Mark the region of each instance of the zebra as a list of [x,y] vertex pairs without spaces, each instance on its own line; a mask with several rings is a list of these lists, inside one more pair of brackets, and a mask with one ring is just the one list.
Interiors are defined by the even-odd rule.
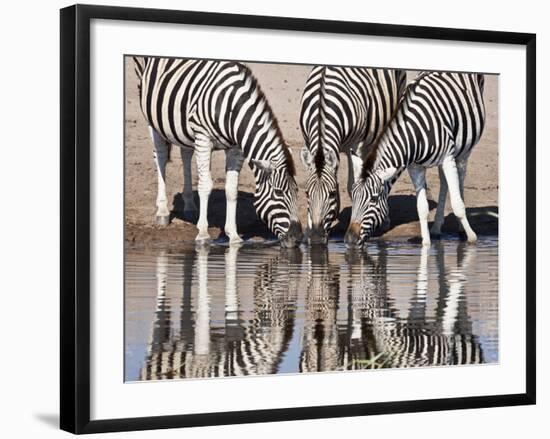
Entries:
[[[261,375],[277,373],[294,331],[299,271],[294,267],[302,261],[300,248],[282,248],[270,253],[270,258],[262,259],[254,271],[254,279],[246,289],[236,281],[241,272],[238,266],[240,246],[234,245],[225,247],[198,246],[195,252],[179,255],[171,255],[161,252],[157,257],[157,305],[146,354],[139,372],[139,380],[162,380],[192,378]],[[210,258],[213,252],[224,252],[225,268],[225,294],[212,294],[212,277],[208,275]],[[179,275],[183,282],[179,311],[176,307],[176,297],[167,294],[170,270],[179,265],[183,268],[183,276]],[[243,303],[253,304],[253,310],[242,310]]]
[[340,200],[338,182],[339,153],[348,154],[348,195],[361,170],[361,155],[363,150],[368,150],[381,132],[395,110],[406,83],[406,73],[402,70],[376,69],[349,67],[315,66],[308,77],[302,97],[301,105],[300,124],[305,143],[301,151],[301,160],[308,173],[306,184],[306,194],[308,201],[308,219],[306,235],[311,243],[326,243],[329,230],[338,217]]
[[469,243],[475,243],[477,238],[468,221],[464,203],[464,181],[468,159],[473,148],[478,142],[483,131],[485,119],[485,110],[483,98],[484,75],[471,73],[422,72],[407,88],[397,111],[380,138],[365,158],[361,175],[352,190],[352,211],[350,224],[345,236],[346,246],[361,246],[371,235],[388,214],[388,195],[393,184],[404,170],[407,168],[417,195],[417,209],[421,228],[422,242],[426,247],[431,244],[428,222],[429,209],[426,194],[426,168],[439,166],[440,188],[437,210],[431,233],[436,236],[440,234],[443,222],[446,198],[449,191],[453,211],[465,232]]
[[[302,351],[300,355],[300,372],[312,372],[404,367],[479,364],[485,361],[482,344],[473,330],[465,290],[468,270],[475,262],[476,249],[461,242],[458,246],[455,260],[446,256],[444,243],[434,246],[435,270],[430,269],[430,248],[424,246],[420,248],[416,281],[413,290],[409,283],[399,286],[392,283],[392,275],[388,271],[389,250],[385,242],[378,242],[376,251],[367,253],[350,250],[345,255],[346,261],[329,260],[328,250],[309,252],[307,264],[309,268],[305,294]],[[417,255],[406,256],[414,264]],[[436,304],[432,309],[430,302]],[[433,282],[437,277],[437,286]]]
[[294,246],[300,241],[302,233],[297,211],[297,185],[295,179],[295,169],[292,155],[283,138],[276,119],[256,79],[246,66],[237,62],[208,60],[146,57],[135,60],[139,84],[141,109],[149,126],[154,144],[158,178],[157,208],[156,217],[159,224],[168,225],[170,212],[167,204],[165,182],[165,170],[171,144],[179,146],[184,164],[184,201],[189,211],[197,211],[192,201],[191,158],[196,153],[199,179],[198,188],[200,207],[196,241],[203,243],[209,240],[207,215],[208,201],[213,185],[210,169],[211,154],[215,150],[224,150],[226,155],[225,189],[227,204],[225,231],[231,243],[239,243],[243,239],[237,234],[236,217],[239,173],[246,158],[253,172],[256,184],[254,205],[259,216],[279,239],[283,246]]

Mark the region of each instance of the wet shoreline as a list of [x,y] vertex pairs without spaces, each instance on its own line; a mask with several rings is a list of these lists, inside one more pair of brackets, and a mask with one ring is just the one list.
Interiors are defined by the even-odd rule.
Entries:
[[[153,222],[149,225],[126,223],[125,228],[125,242],[126,248],[159,248],[167,246],[172,247],[193,247],[197,229],[195,224],[174,218],[168,227],[155,226]],[[376,236],[373,240],[416,242],[420,236],[419,221],[403,218],[403,212],[390,212],[392,223],[389,230],[382,235]],[[470,224],[479,237],[498,237],[499,230],[498,219],[498,209],[492,205],[488,207],[467,209]],[[277,240],[260,221],[254,224],[238,227],[239,233],[246,242],[269,242]],[[448,214],[442,229],[442,239],[459,239],[458,223],[454,215]],[[349,220],[344,212],[340,221],[333,229],[330,234],[331,241],[337,242],[342,240]],[[224,241],[223,226],[209,228],[209,233],[213,241]]]

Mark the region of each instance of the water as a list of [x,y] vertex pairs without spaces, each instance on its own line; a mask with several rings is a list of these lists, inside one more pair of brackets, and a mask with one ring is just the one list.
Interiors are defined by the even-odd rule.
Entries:
[[170,250],[127,250],[125,306],[126,381],[171,379],[409,367],[493,363],[498,361],[498,238],[484,238],[475,247],[456,241],[434,242],[431,248],[400,242],[372,242],[365,252],[348,252],[342,243],[330,243],[328,248],[281,249],[277,246],[244,245],[240,248],[218,246],[182,252]]

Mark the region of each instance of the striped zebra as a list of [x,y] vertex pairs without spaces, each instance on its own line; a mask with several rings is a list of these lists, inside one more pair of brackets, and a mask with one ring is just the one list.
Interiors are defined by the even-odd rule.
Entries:
[[439,199],[432,234],[439,235],[444,221],[444,209],[448,190],[453,211],[466,234],[468,242],[475,243],[477,238],[468,221],[464,203],[464,182],[468,157],[480,138],[484,127],[485,111],[483,98],[484,76],[480,74],[437,72],[423,72],[408,86],[397,111],[380,138],[365,158],[361,176],[352,189],[352,210],[351,221],[344,240],[348,246],[359,246],[372,235],[379,224],[388,216],[387,198],[391,187],[403,171],[407,169],[416,191],[418,216],[420,221],[423,245],[430,245],[430,233],[428,229],[429,206],[426,196],[426,168],[439,165],[440,186]]
[[169,149],[172,144],[180,147],[184,166],[184,201],[189,211],[196,210],[192,201],[191,158],[196,153],[199,179],[198,186],[200,205],[197,241],[204,242],[209,240],[207,215],[208,201],[213,185],[210,169],[211,154],[215,150],[224,150],[226,155],[225,189],[227,202],[225,232],[233,244],[242,241],[237,232],[236,217],[239,172],[245,158],[253,171],[256,185],[254,205],[259,216],[280,240],[283,246],[294,246],[301,238],[301,227],[297,213],[297,185],[294,178],[295,170],[291,153],[282,136],[276,119],[258,83],[248,68],[240,63],[208,60],[193,60],[149,57],[145,58],[134,58],[139,82],[141,109],[151,129],[158,175],[157,222],[166,225],[170,221],[165,184],[165,170],[169,155]]
[[306,235],[311,243],[326,243],[328,232],[339,215],[339,203],[338,170],[341,152],[348,156],[348,192],[351,196],[351,188],[360,173],[362,162],[360,158],[364,150],[368,150],[379,135],[395,110],[406,83],[406,71],[344,67],[315,66],[310,74],[302,96],[300,122],[305,144],[301,151],[301,159],[308,173],[306,184],[306,192],[308,200],[308,219]]
[[[237,283],[239,246],[230,246],[226,250],[219,247],[199,246],[196,253],[168,257],[164,252],[157,256],[157,305],[144,362],[139,372],[139,380],[157,380],[274,374],[278,372],[294,331],[299,270],[294,267],[302,261],[300,248],[282,248],[256,266],[254,280],[247,289]],[[225,294],[212,294],[212,278],[209,274],[209,256],[215,251],[225,251]],[[179,265],[183,267],[183,285],[180,306],[176,307],[176,298],[167,294],[169,269]],[[243,311],[243,303],[253,307]],[[196,292],[192,287],[195,280]]]

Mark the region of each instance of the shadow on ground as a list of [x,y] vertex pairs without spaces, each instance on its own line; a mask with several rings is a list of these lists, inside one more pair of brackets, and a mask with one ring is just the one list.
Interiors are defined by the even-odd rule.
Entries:
[[[193,244],[196,234],[197,216],[191,218],[184,216],[184,205],[181,194],[177,194],[173,201],[174,208],[170,218],[179,220],[167,227],[163,227],[152,225],[148,227],[139,226],[133,227],[126,225],[125,230],[125,239],[128,243],[143,245],[151,245],[157,243],[166,243],[179,244],[187,242]],[[375,236],[382,236],[392,239],[402,237],[407,237],[418,241],[420,233],[416,207],[416,197],[412,195],[395,195],[389,197],[391,227],[382,234],[379,230]],[[254,239],[272,240],[276,239],[266,226],[257,216],[253,203],[253,193],[238,191],[237,224],[239,233],[245,240]],[[475,232],[481,236],[498,236],[498,206],[485,206],[479,207],[467,208],[467,213],[470,224]],[[226,209],[225,191],[221,189],[216,189],[211,192],[208,211],[209,231],[212,238],[224,242],[227,238],[223,231],[225,223]],[[346,207],[341,211],[337,223],[331,232],[331,238],[338,240],[343,237],[348,226],[352,208]],[[457,234],[459,229],[455,215],[451,213],[446,216],[442,230],[443,234]],[[429,200],[429,207],[433,217],[433,211],[437,205],[434,201]],[[199,206],[198,194],[194,191],[195,205]]]
[[[239,234],[245,239],[252,237],[261,237],[267,239],[275,239],[274,236],[267,227],[258,217],[253,202],[255,196],[251,193],[242,191],[238,191],[237,212],[237,226]],[[216,227],[223,231],[226,217],[226,202],[225,191],[221,189],[213,189],[209,199],[208,217],[209,227]],[[191,217],[184,215],[184,202],[181,193],[174,195],[173,204],[174,207],[171,213],[171,221],[175,218],[191,223],[196,224],[198,220],[198,216]],[[200,204],[199,201],[198,192],[194,190],[194,198],[197,208]]]
[[[387,233],[396,228],[408,224],[415,226],[418,222],[418,218],[416,204],[416,196],[412,195],[395,195],[389,197],[388,201],[390,213],[390,228],[384,232]],[[471,226],[476,233],[480,235],[498,235],[498,206],[485,206],[483,207],[467,208],[467,215]],[[340,237],[344,235],[349,224],[351,213],[351,207],[346,207],[340,213],[337,223],[331,231],[331,236]],[[454,214],[450,213],[445,217],[445,221],[441,231],[444,233],[458,233],[458,222]],[[437,203],[432,200],[428,200],[430,211],[436,209]],[[377,236],[380,236],[381,232],[377,232]],[[432,221],[428,224],[431,228]]]
[[[390,213],[389,213],[391,221],[388,231],[403,224],[412,223],[418,221],[416,205],[416,197],[413,195],[395,195],[389,197],[388,201]],[[344,234],[349,224],[351,213],[351,207],[345,207],[340,213],[337,223],[330,234],[339,236]],[[430,210],[436,209],[437,203],[429,199],[429,206]]]
[[[498,206],[485,206],[481,207],[467,208],[467,216],[472,229],[479,235],[493,235],[498,236]],[[442,233],[458,233],[459,225],[457,218],[452,213],[446,216],[444,224],[442,228]]]

